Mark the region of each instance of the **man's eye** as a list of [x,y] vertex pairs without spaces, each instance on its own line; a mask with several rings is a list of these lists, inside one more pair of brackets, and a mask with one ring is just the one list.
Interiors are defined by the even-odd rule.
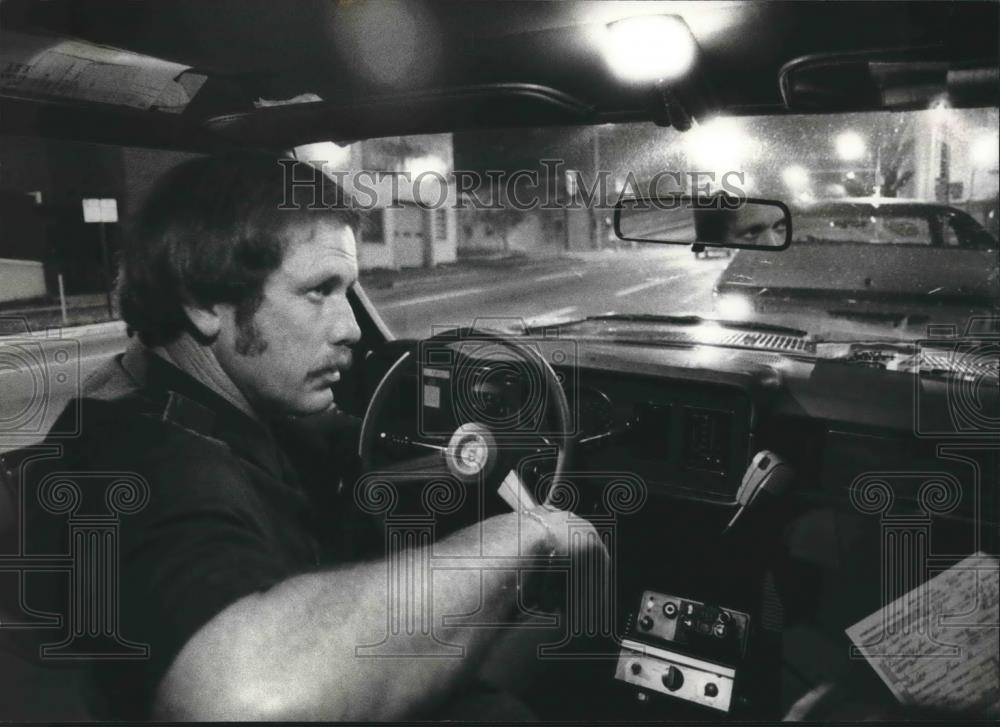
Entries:
[[314,287],[307,292],[308,296],[313,299],[319,299],[327,297],[334,292],[335,286],[334,282],[328,280]]

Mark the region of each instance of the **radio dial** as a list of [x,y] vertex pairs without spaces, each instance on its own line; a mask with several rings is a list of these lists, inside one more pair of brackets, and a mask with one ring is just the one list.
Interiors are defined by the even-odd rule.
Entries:
[[661,680],[664,686],[671,691],[676,691],[683,685],[684,681],[683,673],[677,668],[673,666],[670,666],[667,671],[663,673]]

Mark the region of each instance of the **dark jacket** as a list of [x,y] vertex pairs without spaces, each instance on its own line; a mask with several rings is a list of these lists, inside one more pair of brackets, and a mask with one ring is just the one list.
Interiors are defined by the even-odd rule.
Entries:
[[[319,424],[340,425],[340,439],[316,435],[325,429],[313,422],[307,432],[292,422],[262,423],[248,416],[208,388],[137,343],[88,380],[81,398],[82,436],[62,444],[62,454],[25,471],[28,540],[33,552],[68,556],[73,569],[37,578],[25,586],[26,599],[65,616],[63,632],[42,634],[44,659],[75,659],[85,672],[90,713],[100,718],[139,719],[148,717],[154,689],[183,645],[212,617],[245,595],[266,590],[293,575],[355,559],[374,545],[374,530],[362,524],[343,483],[352,471],[357,421],[334,416]],[[294,466],[286,450],[294,450],[300,459]]]

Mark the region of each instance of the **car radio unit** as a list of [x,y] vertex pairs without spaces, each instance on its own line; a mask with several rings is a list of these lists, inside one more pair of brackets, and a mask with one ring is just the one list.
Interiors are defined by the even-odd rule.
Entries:
[[646,591],[643,595],[638,611],[631,617],[625,636],[622,640],[614,678],[638,688],[643,699],[653,692],[728,713],[732,710],[738,669],[746,656],[750,617],[745,613],[678,596]]

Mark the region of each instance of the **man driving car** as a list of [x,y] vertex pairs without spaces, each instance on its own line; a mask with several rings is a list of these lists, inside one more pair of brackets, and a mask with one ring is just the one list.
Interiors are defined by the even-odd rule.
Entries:
[[[435,575],[432,588],[407,594],[409,610],[432,613],[436,636],[463,649],[463,658],[361,658],[355,648],[377,642],[385,630],[388,586],[384,552],[359,562],[339,545],[345,513],[321,514],[275,435],[276,421],[330,412],[334,405],[331,387],[351,363],[351,349],[361,334],[347,295],[358,276],[354,214],[347,205],[317,209],[285,203],[282,165],[272,156],[244,153],[189,161],[169,172],[152,193],[123,252],[119,285],[121,312],[133,337],[129,349],[88,381],[83,396],[83,436],[72,445],[62,467],[78,472],[130,472],[149,484],[149,503],[121,522],[118,542],[121,637],[150,647],[147,661],[94,663],[95,709],[100,716],[124,719],[383,719],[444,714],[463,686],[471,684],[497,630],[439,626],[441,615],[479,612],[486,621],[498,622],[514,608],[520,558],[569,552],[566,513],[544,507],[496,516],[450,535],[437,545],[452,555],[509,559],[512,568],[477,574],[446,572]],[[324,176],[321,199],[343,199],[343,192]]]

